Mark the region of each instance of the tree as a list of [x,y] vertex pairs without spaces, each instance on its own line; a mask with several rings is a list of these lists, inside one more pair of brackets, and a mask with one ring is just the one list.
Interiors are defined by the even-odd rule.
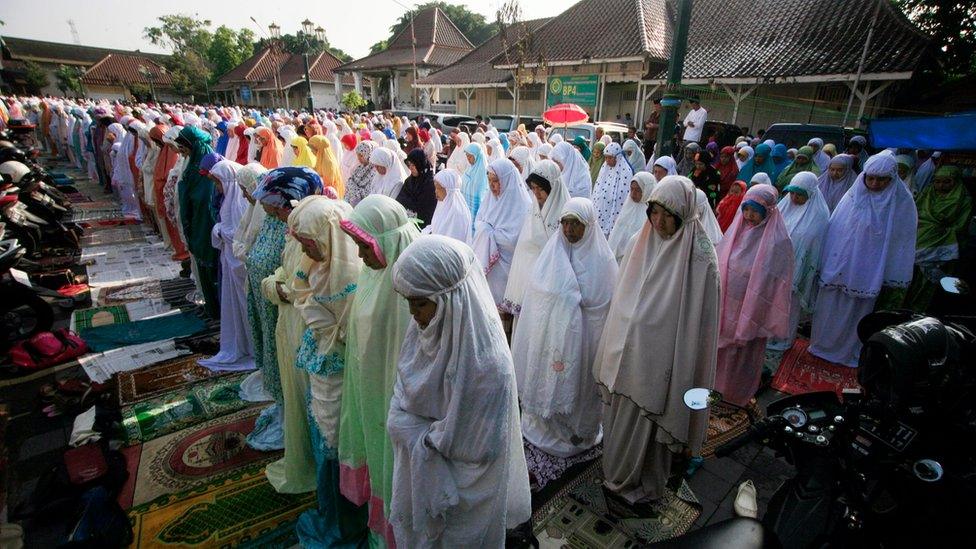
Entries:
[[895,6],[900,10],[931,39],[933,45],[941,50],[940,63],[945,76],[951,79],[976,73],[976,10],[972,1],[944,0],[892,0]]
[[[302,31],[299,31],[295,34],[283,34],[280,38],[283,50],[289,53],[298,54],[304,53],[305,44]],[[331,46],[326,37],[326,41],[321,41],[313,37],[311,40],[312,47],[310,53],[318,53],[322,51],[328,51],[342,62],[352,61],[352,57],[341,49]],[[265,37],[253,44],[253,49],[254,53],[262,50],[267,47],[270,41]]]
[[412,16],[427,8],[438,7],[443,11],[472,44],[479,45],[494,34],[493,26],[488,23],[483,15],[471,11],[463,5],[450,4],[441,0],[425,2],[405,13],[399,19],[390,29],[390,40],[402,30],[408,27]]
[[248,28],[237,32],[221,24],[214,32],[207,51],[207,59],[211,66],[214,77],[225,74],[243,62],[251,55],[253,50],[254,34]]
[[353,90],[342,95],[341,102],[349,111],[357,111],[363,107],[368,103],[360,95],[359,93]]
[[377,42],[373,44],[370,48],[370,55],[386,50],[388,47],[389,41],[385,39]]
[[27,86],[32,93],[39,94],[41,89],[45,87],[49,84],[49,79],[47,74],[40,65],[32,61],[24,61],[24,73]]
[[212,73],[206,57],[213,41],[213,34],[209,29],[210,21],[183,14],[158,16],[159,26],[144,28],[144,36],[156,45],[172,48],[173,53],[165,63],[174,84],[174,91],[181,95],[190,95],[201,94],[207,90]]
[[84,72],[81,68],[61,64],[58,68],[55,73],[58,88],[65,96],[72,92],[76,95],[84,95],[84,90],[81,79]]

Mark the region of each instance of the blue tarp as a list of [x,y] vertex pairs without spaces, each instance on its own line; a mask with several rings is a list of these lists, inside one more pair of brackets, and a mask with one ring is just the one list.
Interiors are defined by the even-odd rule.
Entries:
[[976,112],[967,112],[948,116],[905,118],[888,118],[871,120],[869,127],[870,144],[876,148],[903,148],[948,151],[976,151]]

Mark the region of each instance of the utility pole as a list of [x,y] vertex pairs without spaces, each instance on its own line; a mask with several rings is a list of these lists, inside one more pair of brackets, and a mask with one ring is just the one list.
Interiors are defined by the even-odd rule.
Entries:
[[678,0],[677,26],[674,30],[667,82],[661,102],[662,109],[659,124],[655,155],[659,157],[672,155],[672,142],[677,117],[677,113],[682,101],[680,90],[684,59],[687,47],[687,42],[692,4],[692,0]]

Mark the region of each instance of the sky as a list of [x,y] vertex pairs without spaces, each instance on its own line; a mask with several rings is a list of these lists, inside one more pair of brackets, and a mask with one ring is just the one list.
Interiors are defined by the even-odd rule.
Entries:
[[[1,0],[0,5],[0,35],[68,43],[73,43],[68,20],[74,21],[82,45],[161,53],[166,51],[153,45],[143,37],[143,28],[154,25],[159,15],[181,13],[211,20],[214,28],[222,24],[234,29],[249,28],[259,37],[267,36],[267,26],[273,21],[282,27],[282,33],[293,33],[300,29],[300,22],[307,18],[324,28],[329,42],[356,58],[367,55],[372,44],[388,37],[389,27],[407,10],[404,6],[413,6],[424,2],[405,0],[308,0],[302,2],[255,0],[209,0],[166,0],[162,2],[148,2],[137,0]],[[578,0],[521,1],[521,5],[524,19],[556,16]],[[502,0],[463,0],[451,2],[464,5],[491,21]],[[260,24],[260,28],[251,21],[251,16]]]

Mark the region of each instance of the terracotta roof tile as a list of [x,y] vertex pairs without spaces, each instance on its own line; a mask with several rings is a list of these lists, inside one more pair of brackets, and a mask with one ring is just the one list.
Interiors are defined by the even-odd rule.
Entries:
[[115,54],[109,54],[88,69],[82,77],[82,82],[86,85],[112,85],[138,83],[148,84],[149,80],[139,72],[140,67],[146,67],[155,77],[153,81],[154,86],[164,87],[173,85],[170,76],[161,65],[146,57],[137,55]]
[[168,55],[145,53],[137,51],[123,50],[77,45],[6,36],[2,39],[13,57],[19,59],[48,60],[89,66],[99,61],[109,54],[120,54],[139,55],[161,63],[167,59]]

